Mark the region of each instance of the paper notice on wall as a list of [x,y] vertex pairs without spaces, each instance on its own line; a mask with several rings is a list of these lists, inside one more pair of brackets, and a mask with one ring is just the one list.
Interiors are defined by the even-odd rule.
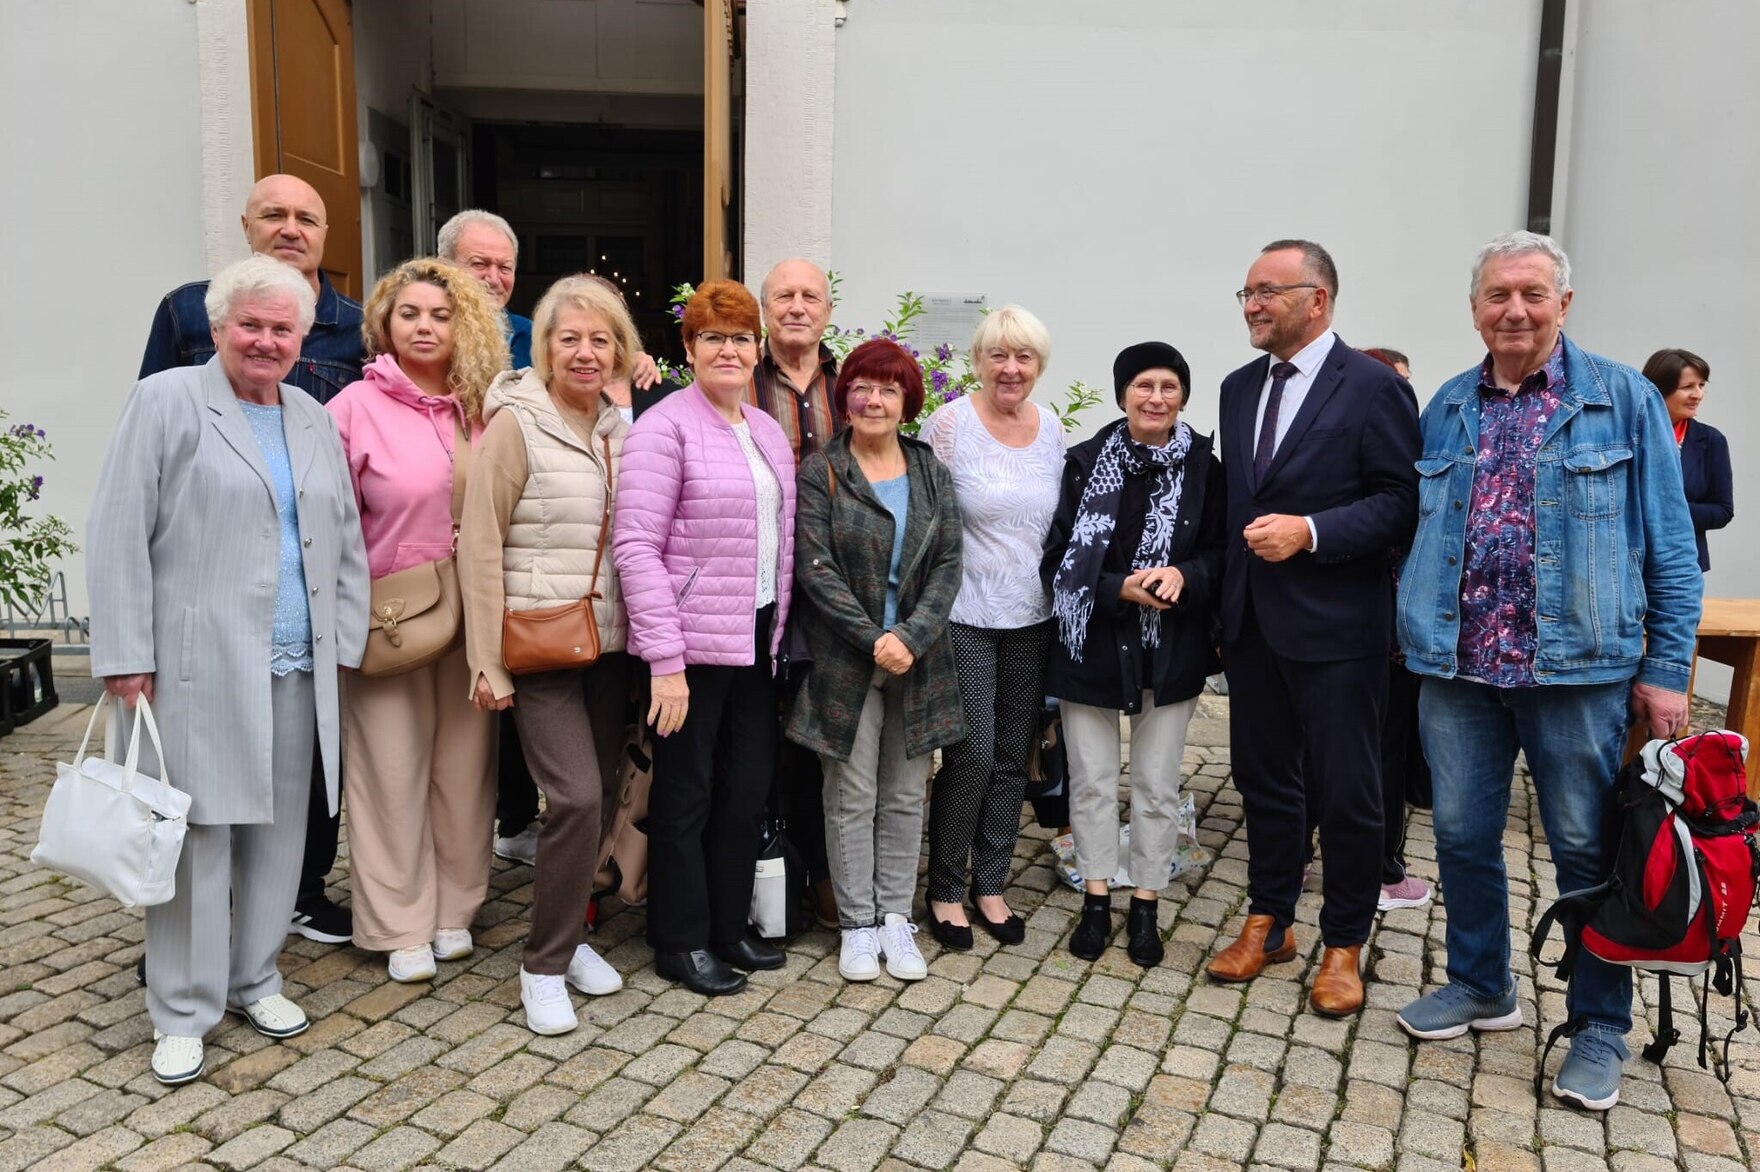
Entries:
[[924,314],[912,325],[911,338],[918,349],[928,350],[943,344],[950,345],[957,353],[968,350],[980,319],[987,308],[987,296],[980,294],[923,294]]

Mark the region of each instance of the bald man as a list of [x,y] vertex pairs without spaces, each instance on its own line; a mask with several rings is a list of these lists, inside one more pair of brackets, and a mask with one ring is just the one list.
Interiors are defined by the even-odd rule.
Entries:
[[[326,209],[318,192],[302,179],[277,173],[263,178],[251,189],[240,221],[250,250],[283,260],[304,274],[318,296],[314,323],[303,342],[300,355],[286,381],[301,388],[322,404],[362,376],[362,306],[334,290],[321,268],[328,227]],[[205,365],[215,350],[203,301],[209,283],[202,281],[184,285],[165,296],[156,311],[139,374],[141,378],[172,367]]]
[[[328,227],[325,206],[317,191],[296,176],[277,174],[260,179],[247,198],[241,224],[250,250],[283,260],[304,274],[318,295],[314,324],[303,340],[300,355],[286,380],[323,404],[361,376],[363,356],[362,305],[338,293],[320,270]],[[336,860],[339,814],[330,809],[319,754],[314,754],[314,773],[298,899],[289,931],[323,943],[344,944],[352,939],[351,911],[328,900],[324,883]],[[216,353],[204,304],[208,281],[183,284],[163,298],[154,317],[140,372],[140,379],[172,367],[205,365]]]

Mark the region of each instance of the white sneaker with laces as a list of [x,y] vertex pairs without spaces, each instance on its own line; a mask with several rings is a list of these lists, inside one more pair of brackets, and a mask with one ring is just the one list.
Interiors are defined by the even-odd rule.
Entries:
[[521,966],[520,973],[521,1000],[526,1012],[528,1028],[538,1035],[557,1035],[573,1031],[579,1023],[563,975],[542,975],[529,973]]
[[534,822],[515,835],[508,837],[497,835],[493,843],[493,853],[498,857],[514,862],[529,865],[535,864],[538,839],[542,824]]
[[623,988],[622,976],[588,944],[583,943],[578,945],[565,974],[566,982],[579,991],[590,996],[603,996],[615,993]]
[[400,983],[417,983],[432,980],[437,974],[434,951],[430,945],[422,944],[406,948],[394,950],[388,955],[387,972],[390,980]]
[[155,1030],[156,1044],[151,1063],[152,1072],[156,1080],[165,1085],[174,1086],[192,1081],[202,1074],[205,1064],[203,1038],[159,1034]]
[[846,979],[852,981],[867,981],[876,979],[880,972],[878,949],[879,944],[877,930],[872,927],[843,929],[839,965],[839,972]]
[[310,1023],[305,1013],[292,1001],[277,992],[234,1011],[242,1014],[258,1033],[271,1038],[287,1038],[303,1033],[309,1028]]
[[434,959],[444,961],[458,960],[471,955],[474,949],[473,937],[468,929],[450,928],[441,928],[436,931],[432,949]]
[[886,960],[886,971],[895,978],[904,981],[923,980],[928,975],[927,964],[913,939],[919,928],[904,915],[889,912],[878,930],[879,947]]

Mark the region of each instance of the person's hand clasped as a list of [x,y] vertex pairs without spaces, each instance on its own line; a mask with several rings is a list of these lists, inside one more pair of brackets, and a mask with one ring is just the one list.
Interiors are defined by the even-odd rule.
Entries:
[[1668,690],[1651,684],[1634,683],[1631,692],[1631,709],[1635,722],[1646,726],[1651,737],[1664,738],[1672,737],[1687,725],[1688,698],[1685,694]]
[[485,675],[479,673],[474,686],[472,700],[475,707],[484,712],[505,710],[513,705],[513,695],[509,695],[498,699],[494,695],[493,689]]
[[631,372],[631,383],[635,388],[645,391],[657,384],[661,377],[657,363],[652,356],[645,352],[640,352],[635,356]]
[[[1152,591],[1148,585],[1152,575],[1166,575],[1169,568],[1148,568],[1135,571],[1126,578],[1120,589],[1120,600],[1160,610],[1168,609],[1173,599],[1164,599]],[[1173,598],[1177,598],[1178,590],[1183,587],[1183,576],[1174,590]],[[1155,585],[1164,591],[1167,587],[1167,582],[1157,580]]]
[[1312,538],[1306,519],[1300,516],[1277,514],[1268,514],[1258,518],[1244,528],[1243,534],[1250,552],[1269,562],[1281,562],[1309,549]]
[[108,676],[104,678],[104,686],[107,693],[117,698],[129,709],[136,707],[139,698],[144,696],[149,703],[153,701],[154,681],[154,672],[128,675]]
[[889,631],[876,640],[874,647],[874,657],[877,665],[892,675],[902,675],[909,671],[914,662],[914,655],[906,645],[893,633]]
[[689,700],[689,689],[683,671],[674,673],[654,676],[651,681],[651,700],[647,721],[661,737],[668,736],[681,728],[687,716]]

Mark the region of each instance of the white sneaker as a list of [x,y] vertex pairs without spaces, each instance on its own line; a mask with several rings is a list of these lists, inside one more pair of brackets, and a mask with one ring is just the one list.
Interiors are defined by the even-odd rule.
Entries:
[[155,1030],[157,1041],[151,1062],[152,1072],[157,1081],[169,1086],[181,1085],[200,1077],[204,1068],[204,1047],[202,1038],[165,1035],[159,1036]]
[[596,952],[590,945],[583,943],[578,945],[565,974],[566,982],[579,991],[590,996],[603,996],[619,992],[623,987],[623,980],[620,974],[601,957]]
[[310,1023],[305,1013],[293,1002],[280,994],[273,994],[234,1011],[241,1013],[258,1033],[271,1038],[287,1038],[303,1033],[309,1028]]
[[877,929],[870,927],[842,929],[842,941],[839,964],[839,973],[846,979],[852,981],[867,981],[876,979],[880,972]]
[[473,937],[468,929],[443,928],[437,930],[433,941],[432,952],[433,959],[444,961],[458,960],[471,955],[474,949]]
[[432,980],[437,974],[434,949],[428,943],[414,946],[395,950],[389,954],[387,965],[388,976],[392,981],[400,983],[416,983]]
[[904,981],[923,980],[928,975],[927,964],[913,939],[919,928],[904,915],[889,912],[878,930],[880,952],[885,956],[887,972],[895,978]]
[[512,837],[496,836],[493,843],[493,852],[495,856],[511,861],[528,865],[535,864],[538,840],[542,824],[534,822]]
[[538,1035],[557,1035],[573,1031],[579,1023],[563,975],[538,975],[527,972],[522,965],[520,973],[521,1000],[526,1012],[528,1028]]

